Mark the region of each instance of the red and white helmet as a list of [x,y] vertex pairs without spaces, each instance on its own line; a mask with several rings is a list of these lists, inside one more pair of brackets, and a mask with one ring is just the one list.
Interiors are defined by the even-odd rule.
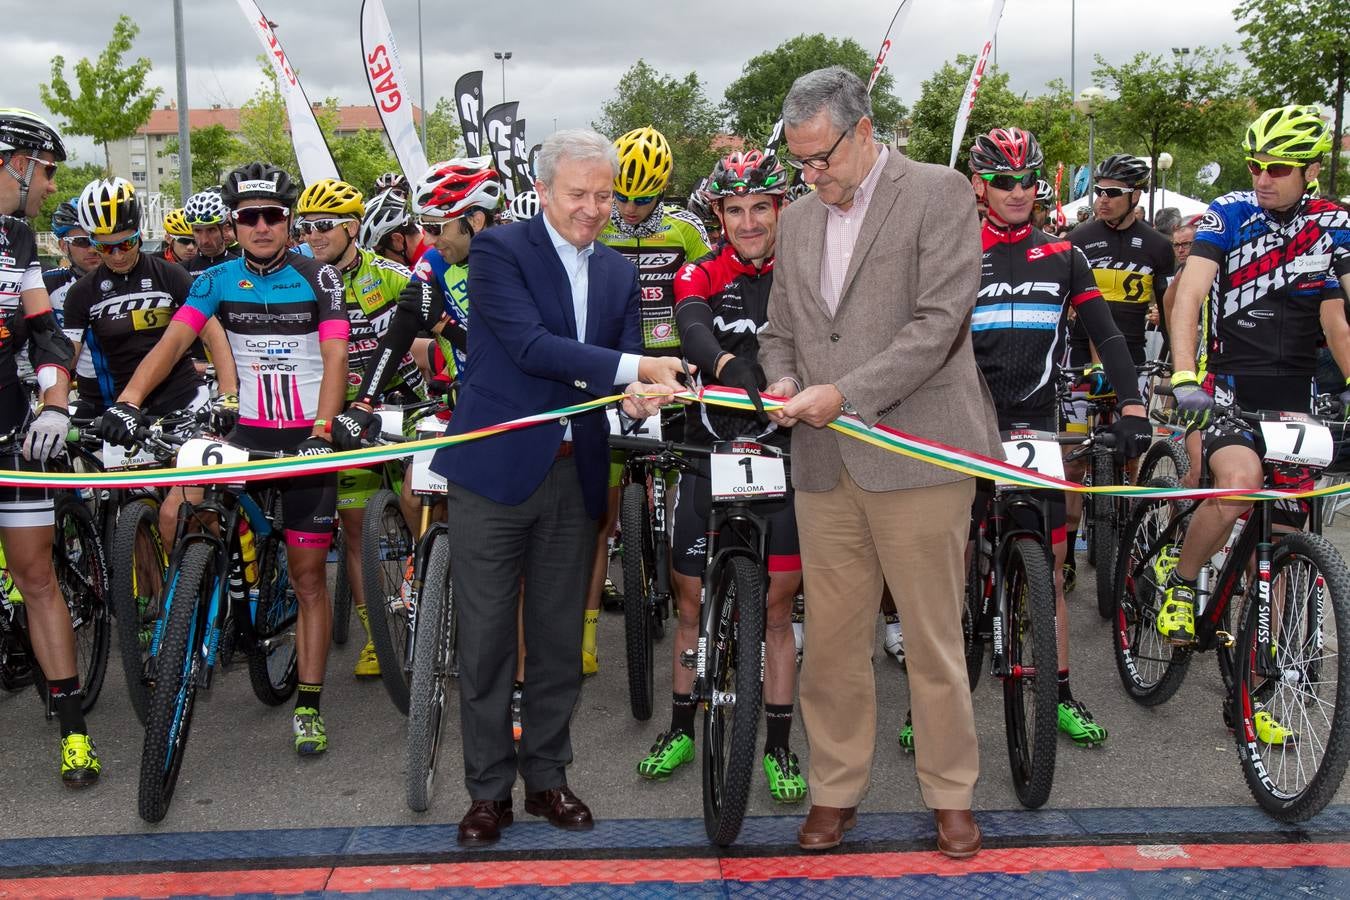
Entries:
[[476,209],[484,209],[489,215],[499,207],[504,193],[503,186],[496,171],[492,167],[491,157],[483,156],[474,158],[459,158],[434,164],[416,181],[411,199],[413,212],[416,216],[430,215],[451,218],[462,216]]

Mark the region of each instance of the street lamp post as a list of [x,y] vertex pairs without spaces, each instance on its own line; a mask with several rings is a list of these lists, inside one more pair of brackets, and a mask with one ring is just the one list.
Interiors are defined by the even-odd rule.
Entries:
[[1095,114],[1105,100],[1105,93],[1102,89],[1095,86],[1090,86],[1081,91],[1074,102],[1075,109],[1088,118],[1089,127],[1088,170],[1091,179],[1095,170]]
[[417,7],[419,58],[419,94],[422,106],[421,137],[424,152],[427,145],[427,109],[425,89],[424,59],[423,48],[422,3],[418,0]]
[[[1161,180],[1161,188],[1162,196],[1160,208],[1166,208],[1166,193],[1167,173],[1173,166],[1174,160],[1171,154],[1164,151],[1158,155],[1157,165],[1158,171],[1162,173]],[[1150,202],[1149,215],[1150,223],[1152,223],[1154,216],[1152,193],[1150,190]]]
[[513,54],[509,51],[498,51],[494,52],[494,59],[501,61],[502,102],[506,103],[505,70],[506,61],[511,59]]

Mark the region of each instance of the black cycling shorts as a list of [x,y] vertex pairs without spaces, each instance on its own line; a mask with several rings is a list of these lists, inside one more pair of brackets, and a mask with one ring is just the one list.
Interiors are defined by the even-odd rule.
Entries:
[[[52,527],[54,523],[54,505],[52,492],[42,488],[11,486],[0,486],[0,527],[9,528],[32,527]],[[16,431],[23,424],[29,413],[27,390],[16,382],[0,389],[0,433],[9,434]],[[0,469],[35,472],[44,471],[44,464],[24,459],[19,450],[19,444],[15,444],[13,451],[0,456]]]
[[[702,577],[707,561],[707,544],[706,535],[711,503],[711,481],[701,473],[685,471],[680,476],[677,489],[672,540],[673,567],[676,572],[692,577]],[[801,571],[800,547],[795,516],[794,493],[790,487],[784,500],[752,503],[752,510],[765,518],[768,524],[769,573]],[[720,535],[723,544],[734,537],[729,530]]]
[[[337,491],[337,472],[291,477],[277,480],[281,493],[283,526],[288,546],[326,547],[331,544],[336,513]],[[277,429],[238,425],[226,439],[228,443],[250,450],[292,452],[311,435],[312,429],[308,427]]]

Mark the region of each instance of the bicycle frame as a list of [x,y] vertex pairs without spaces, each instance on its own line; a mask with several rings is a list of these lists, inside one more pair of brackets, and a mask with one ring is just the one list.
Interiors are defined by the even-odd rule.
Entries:
[[[1034,676],[1036,671],[1010,666],[1007,653],[1011,608],[1005,588],[1005,549],[1023,535],[1032,538],[1050,555],[1052,551],[1046,527],[1049,517],[1048,500],[1035,492],[1020,488],[997,488],[972,551],[977,573],[981,573],[981,607],[979,621],[974,625],[991,645],[991,661],[990,674],[999,678]],[[1016,513],[1023,509],[1035,515],[1039,528],[1030,528],[1016,525]]]
[[[716,580],[728,559],[739,556],[747,559],[756,566],[763,584],[768,585],[767,557],[768,523],[764,518],[753,512],[744,501],[736,501],[726,505],[713,504],[709,515],[706,560],[702,581],[699,634],[695,651],[693,696],[696,702],[708,702],[714,704],[734,703],[735,697],[715,696],[711,686],[707,666],[710,647],[715,645],[721,650],[726,650],[734,635],[723,633],[719,627],[724,618]],[[727,526],[748,527],[753,533],[753,547],[740,545],[719,546],[719,538]],[[763,679],[763,657],[761,653],[760,679]]]

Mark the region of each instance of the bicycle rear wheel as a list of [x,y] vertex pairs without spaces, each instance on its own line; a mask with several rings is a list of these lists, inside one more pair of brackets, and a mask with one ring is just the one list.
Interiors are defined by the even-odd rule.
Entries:
[[[1184,680],[1192,655],[1190,648],[1173,646],[1158,633],[1156,622],[1164,597],[1166,576],[1174,565],[1185,523],[1172,531],[1172,539],[1163,545],[1162,535],[1177,516],[1187,514],[1190,507],[1171,500],[1141,497],[1136,503],[1124,530],[1116,562],[1114,607],[1113,644],[1117,670],[1127,694],[1141,705],[1156,706],[1170,699]],[[1149,487],[1177,488],[1179,483],[1165,476],[1148,482]]]
[[345,645],[349,637],[350,623],[352,608],[352,596],[348,570],[348,549],[345,529],[340,524],[335,530],[333,545],[336,567],[333,596],[332,640],[335,645]]
[[1189,473],[1190,461],[1183,442],[1165,437],[1152,443],[1140,462],[1138,478],[1138,483],[1145,484],[1156,477],[1169,477],[1179,482]]
[[623,555],[623,588],[625,623],[625,640],[630,706],[633,717],[641,722],[651,718],[654,702],[654,640],[650,600],[653,590],[654,570],[653,561],[654,551],[646,488],[643,483],[630,483],[623,488],[620,508],[621,528],[624,536]]
[[380,666],[381,680],[396,708],[406,715],[409,708],[410,673],[406,669],[415,600],[411,584],[415,542],[401,511],[398,496],[388,489],[381,489],[374,494],[366,508],[363,526],[361,553],[363,577],[371,637]]
[[[1103,619],[1109,619],[1113,611],[1113,592],[1115,568],[1121,523],[1119,514],[1123,504],[1120,498],[1097,494],[1094,498],[1094,552],[1092,559],[1095,571],[1097,609]],[[1094,446],[1091,461],[1094,486],[1120,485],[1124,480],[1118,476],[1113,451]]]
[[149,702],[148,669],[155,626],[163,612],[168,562],[168,556],[159,531],[157,509],[150,503],[133,501],[121,510],[117,518],[112,547],[113,571],[112,599],[117,629],[121,662],[132,706],[139,721],[145,724]]
[[156,659],[156,679],[151,687],[147,721],[140,764],[138,799],[138,813],[145,821],[153,823],[163,819],[171,801],[187,744],[200,674],[206,663],[202,608],[207,606],[219,576],[215,551],[205,543],[194,543],[186,549],[176,569],[171,571],[166,601],[168,608],[167,619]]
[[449,698],[449,681],[457,632],[457,617],[450,571],[450,543],[448,534],[442,531],[429,544],[427,571],[419,601],[416,624],[407,736],[406,795],[409,808],[421,812],[428,808],[433,793],[441,734]]
[[762,695],[765,587],[759,571],[751,561],[737,555],[721,567],[713,583],[719,614],[715,625],[717,638],[708,652],[709,683],[712,693],[705,710],[702,758],[705,831],[711,841],[719,846],[730,846],[739,834],[747,806],[754,764]]
[[[54,567],[60,592],[67,605],[75,638],[76,668],[83,694],[81,708],[88,713],[97,701],[106,674],[111,636],[111,625],[108,607],[109,583],[107,566],[101,540],[89,509],[70,493],[59,493],[55,501]],[[50,694],[45,680],[38,666],[36,684],[44,703]]]
[[281,705],[293,695],[298,685],[297,652],[295,629],[298,616],[298,599],[290,583],[285,542],[280,532],[275,531],[259,542],[259,581],[252,615],[254,640],[248,651],[248,665],[251,684],[256,697],[265,704],[271,706]]
[[[1237,643],[1237,684],[1232,701],[1238,755],[1247,784],[1258,804],[1272,817],[1285,822],[1303,821],[1322,811],[1340,786],[1350,755],[1350,645],[1343,643],[1350,634],[1350,570],[1331,543],[1319,535],[1293,532],[1277,542],[1271,559],[1269,617],[1264,623],[1260,602],[1251,598]],[[1258,634],[1268,630],[1273,654],[1269,667],[1257,663]],[[1271,723],[1261,730],[1257,715],[1269,715]],[[1288,730],[1288,740],[1280,740],[1275,732]]]
[[1038,808],[1048,800],[1053,784],[1058,732],[1057,709],[1058,700],[1054,581],[1046,548],[1032,537],[1016,537],[1007,547],[1003,587],[1008,598],[1008,651],[1012,674],[1003,679],[1006,738],[1014,788],[1020,802],[1028,808]]

